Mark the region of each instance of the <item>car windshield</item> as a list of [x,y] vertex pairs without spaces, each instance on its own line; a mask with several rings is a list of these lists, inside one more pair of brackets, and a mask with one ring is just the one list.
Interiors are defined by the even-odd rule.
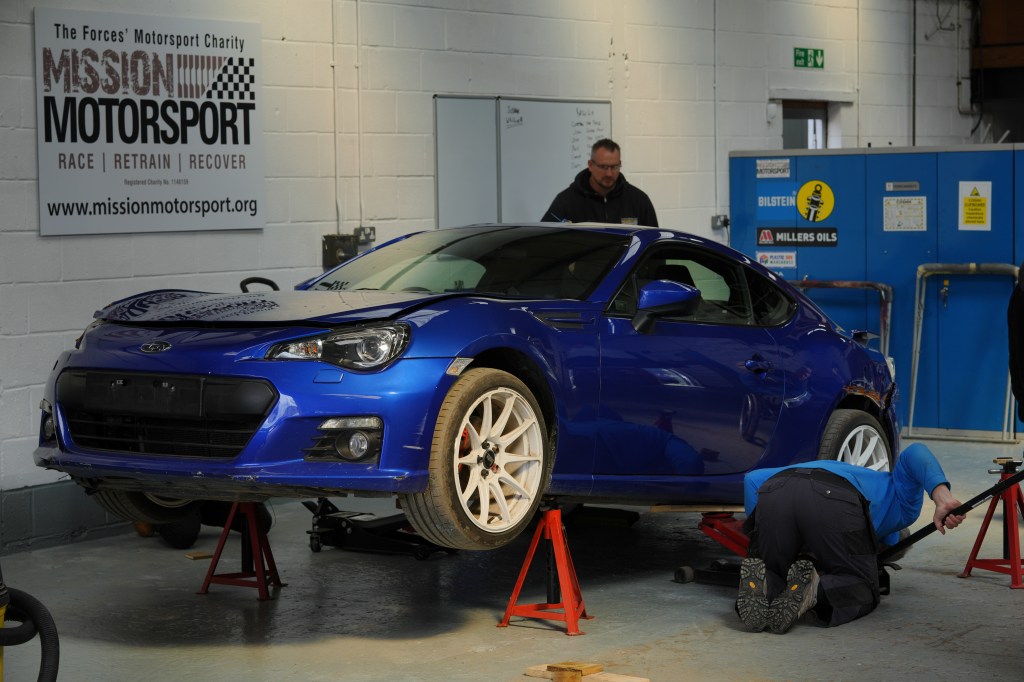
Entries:
[[620,258],[630,241],[626,235],[569,228],[534,226],[489,226],[448,229],[420,233],[369,253],[338,268],[311,286],[315,290],[368,290],[477,293],[504,296],[538,298],[585,298]]

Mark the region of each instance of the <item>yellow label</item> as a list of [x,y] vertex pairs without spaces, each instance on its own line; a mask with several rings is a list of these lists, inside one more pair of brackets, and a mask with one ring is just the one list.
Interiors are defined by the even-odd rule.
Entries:
[[828,218],[835,206],[835,197],[833,191],[825,182],[818,180],[811,180],[801,186],[797,194],[797,208],[801,216],[811,222],[819,222]]

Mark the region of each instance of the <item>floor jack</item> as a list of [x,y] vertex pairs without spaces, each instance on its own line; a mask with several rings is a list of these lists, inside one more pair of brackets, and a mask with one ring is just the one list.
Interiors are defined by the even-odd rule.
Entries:
[[[749,540],[742,530],[742,523],[730,512],[705,512],[702,517],[698,527],[706,535],[741,557],[745,557]],[[680,566],[675,570],[674,581],[680,583],[697,582],[711,584],[733,586],[738,585],[740,568],[740,561],[725,559],[714,560],[707,569],[694,568],[690,566]]]
[[392,554],[406,554],[424,560],[439,552],[454,553],[458,550],[434,544],[414,532],[404,514],[377,518],[374,514],[340,510],[326,498],[318,498],[317,502],[303,501],[303,505],[313,514],[312,529],[308,531],[310,551],[319,552],[325,544],[348,550]]

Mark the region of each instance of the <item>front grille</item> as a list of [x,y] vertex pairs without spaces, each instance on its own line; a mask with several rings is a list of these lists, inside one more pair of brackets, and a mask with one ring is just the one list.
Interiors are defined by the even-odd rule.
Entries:
[[81,447],[115,452],[187,457],[230,458],[238,455],[248,443],[277,399],[277,393],[269,383],[261,380],[183,375],[162,375],[131,373],[69,371],[62,374],[57,383],[57,400],[65,415],[72,440]]

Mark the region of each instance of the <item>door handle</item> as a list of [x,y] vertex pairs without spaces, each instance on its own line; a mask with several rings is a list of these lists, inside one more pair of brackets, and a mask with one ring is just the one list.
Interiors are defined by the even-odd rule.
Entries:
[[746,369],[756,374],[764,374],[772,369],[772,364],[769,362],[763,359],[756,357],[745,361],[744,365]]

